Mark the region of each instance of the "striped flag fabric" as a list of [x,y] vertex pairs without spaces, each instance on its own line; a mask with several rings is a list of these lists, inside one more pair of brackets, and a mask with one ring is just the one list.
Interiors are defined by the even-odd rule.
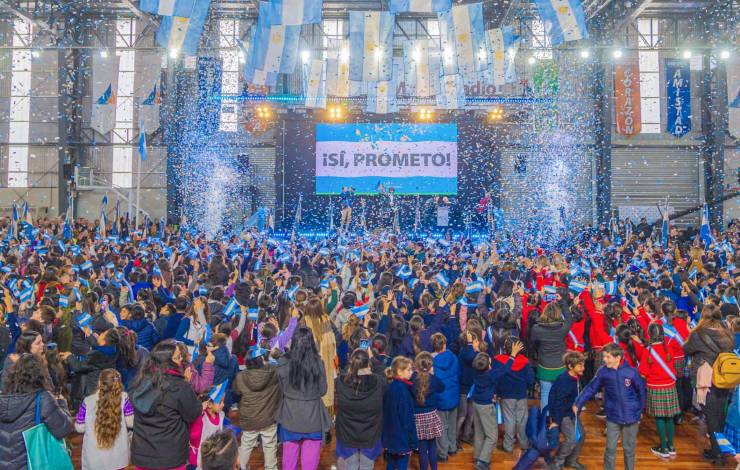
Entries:
[[441,75],[453,75],[458,73],[458,68],[454,30],[452,15],[451,11],[447,11],[438,13],[438,25],[440,36],[440,62],[442,70]]
[[369,83],[368,88],[365,112],[375,114],[386,114],[398,112],[398,107],[396,99],[396,89],[394,80],[382,81],[374,83]]
[[325,61],[318,59],[314,59],[304,64],[305,108],[314,108],[325,109],[327,104],[326,85],[326,65]]
[[183,14],[183,16],[164,16],[162,20],[156,36],[156,40],[158,45],[172,51],[180,52],[185,55],[196,55],[205,23],[208,17],[211,0],[193,0],[189,15],[186,9],[178,12]]
[[452,0],[390,0],[390,11],[393,13],[406,13],[410,12],[417,13],[436,13],[449,10],[452,6]]
[[411,277],[412,276],[412,272],[411,268],[407,265],[403,265],[401,266],[400,266],[396,273],[396,276],[403,280],[405,280]]
[[586,283],[581,281],[570,281],[568,286],[570,291],[574,292],[576,294],[580,294],[586,287]]
[[[289,25],[298,26],[306,24],[321,24],[323,0],[270,0],[264,12],[266,15],[265,20],[271,25]],[[260,14],[264,13],[260,10]]]
[[480,281],[476,280],[477,281],[472,281],[466,285],[465,292],[467,294],[474,294],[478,293],[483,289],[483,285]]
[[226,392],[228,387],[229,381],[227,378],[225,381],[220,384],[213,386],[210,390],[208,396],[210,401],[216,404],[222,403],[225,397]]
[[20,293],[19,298],[20,302],[26,302],[30,300],[31,300],[33,293],[34,289],[33,285],[32,285],[25,287]]
[[80,328],[84,328],[89,326],[92,322],[92,316],[88,313],[86,312],[81,314],[81,315],[77,317],[77,322]]
[[511,26],[507,26],[502,28],[498,28],[486,31],[487,46],[491,54],[491,58],[493,77],[493,81],[496,86],[501,86],[507,83],[507,64],[514,61],[509,56],[508,51],[513,45],[515,37]]
[[390,81],[392,77],[393,42],[394,16],[391,12],[379,11],[349,11],[350,27],[349,37],[350,45],[350,80],[375,82],[382,81]]
[[232,297],[227,304],[223,311],[223,316],[226,318],[231,318],[236,312],[239,308],[239,304],[237,302],[235,297]]
[[60,295],[59,298],[59,307],[62,308],[67,308],[69,305],[69,300],[67,296],[65,295]]
[[737,453],[736,449],[732,445],[725,435],[719,432],[715,432],[714,434],[718,445],[720,449],[721,453],[725,454],[736,455]]
[[97,54],[92,55],[92,78],[91,93],[93,100],[91,119],[91,128],[102,134],[106,134],[114,129],[117,103],[118,79],[120,58],[115,54],[108,54],[105,58]]
[[575,41],[588,38],[588,32],[586,24],[586,18],[580,0],[535,0],[536,4],[541,20],[549,25],[549,34],[551,43],[554,47],[565,42]]
[[434,279],[442,288],[446,289],[449,285],[449,281],[443,272],[439,272],[434,278]]
[[368,302],[361,305],[353,307],[351,310],[353,315],[354,315],[361,319],[369,312],[369,302]]
[[247,319],[251,321],[257,321],[259,316],[259,312],[258,308],[252,307],[251,306],[248,310],[247,315]]
[[463,79],[461,75],[456,74],[454,75],[445,75],[440,79],[441,83],[441,89],[437,97],[437,107],[444,109],[459,109],[465,107],[465,95]]
[[603,287],[606,295],[612,296],[613,297],[617,295],[618,289],[618,282],[615,280],[604,282]]
[[668,247],[670,234],[669,233],[669,218],[667,208],[664,211],[662,220],[661,241],[663,249],[665,249]]
[[[456,5],[448,12],[439,13],[440,27],[444,26],[447,30],[442,45],[446,47],[452,46],[456,57],[457,72],[465,76],[471,75],[488,67],[489,60],[488,48],[486,42],[486,35],[484,27],[482,3]],[[443,50],[443,59],[445,54],[449,54],[449,50]],[[444,73],[448,73],[447,67]]]
[[[258,20],[257,26],[253,30],[251,43],[245,71],[245,78],[247,82],[257,85],[274,86],[277,82],[277,75],[281,73],[288,74],[293,72],[297,64],[301,26],[286,25],[270,25],[266,21]],[[266,2],[260,2],[260,18],[264,17],[262,13],[267,7]]]
[[700,230],[700,237],[706,249],[708,249],[711,244],[714,243],[714,239],[712,235],[711,230],[709,223],[709,216],[708,205],[704,204],[702,215],[701,225]]
[[439,90],[440,60],[439,53],[439,49],[435,41],[423,39],[423,40],[408,41],[404,43],[404,84],[406,88],[404,94],[408,96],[421,97],[427,97],[436,95]]
[[349,45],[348,41],[340,41],[338,49],[329,52],[326,63],[326,94],[330,96],[341,97],[349,97],[351,92],[349,73]]
[[549,294],[556,294],[557,292],[557,290],[555,286],[551,285],[544,285],[543,288],[544,293]]
[[139,9],[145,12],[162,16],[188,16],[192,10],[195,0],[140,0],[139,5]]

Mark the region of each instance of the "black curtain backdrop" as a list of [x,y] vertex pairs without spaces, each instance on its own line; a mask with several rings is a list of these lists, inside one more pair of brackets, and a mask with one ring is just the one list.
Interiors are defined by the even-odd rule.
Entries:
[[[299,196],[303,195],[301,229],[322,230],[329,227],[329,196],[315,196],[315,125],[324,121],[309,115],[290,112],[281,116],[276,139],[276,186],[277,190],[276,213],[279,229],[287,230],[292,227]],[[501,133],[471,112],[456,116],[454,120],[438,120],[433,122],[455,122],[458,127],[458,195],[450,197],[451,205],[450,221],[453,229],[462,229],[464,225],[464,214],[469,211],[473,216],[473,224],[478,227],[483,225],[483,219],[476,211],[476,207],[486,188],[493,188],[496,199],[499,176],[501,143],[497,137]],[[391,115],[387,116],[363,115],[338,122],[343,124],[360,123],[409,123],[408,116]],[[402,230],[410,230],[413,224],[415,196],[402,196],[401,223]],[[425,228],[433,228],[436,215],[432,197],[421,197],[425,209],[422,215]],[[378,217],[382,217],[384,211],[376,201],[380,198],[369,196],[368,200],[370,228],[373,229],[372,216],[378,211]],[[339,223],[338,197],[332,197],[335,226]]]

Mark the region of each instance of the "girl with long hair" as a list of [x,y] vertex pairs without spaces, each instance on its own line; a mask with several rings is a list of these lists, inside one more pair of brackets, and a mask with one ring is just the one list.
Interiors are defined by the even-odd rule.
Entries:
[[385,377],[373,373],[370,356],[366,349],[354,349],[349,358],[349,363],[344,374],[337,382],[336,390],[337,402],[336,431],[336,451],[339,467],[349,470],[356,470],[372,468],[375,460],[379,457],[382,451],[381,435],[383,416],[383,395],[387,382]]
[[75,423],[76,432],[84,434],[83,438],[81,464],[83,470],[114,470],[126,467],[129,462],[129,450],[128,429],[133,428],[134,409],[125,393],[120,373],[114,369],[104,369],[99,376],[97,392],[85,398],[78,411]]
[[333,414],[334,400],[334,378],[337,374],[336,336],[334,334],[329,316],[327,315],[320,299],[315,296],[311,296],[307,301],[303,308],[303,321],[306,327],[311,331],[317,347],[323,366],[327,386],[327,390],[323,397],[323,403],[332,415]]
[[276,416],[279,439],[283,444],[283,469],[295,469],[300,456],[302,470],[315,470],[319,464],[321,444],[325,433],[331,429],[331,418],[322,398],[326,396],[328,388],[325,367],[310,328],[299,327],[293,335],[290,351],[280,358],[278,365],[278,377],[284,397]]
[[442,434],[442,424],[436,409],[437,398],[434,396],[444,391],[445,386],[433,373],[433,356],[427,352],[420,352],[414,362],[415,373],[412,378],[415,403],[414,413],[419,449],[419,460],[420,470],[432,469],[437,470],[437,450],[436,441]]
[[652,453],[663,458],[675,456],[676,452],[673,441],[674,433],[674,417],[681,413],[676,386],[677,377],[671,348],[664,340],[664,327],[658,322],[653,322],[648,327],[649,342],[647,349],[643,352],[638,371],[645,380],[647,388],[647,413],[655,419],[660,441],[659,445],[651,448]]
[[383,406],[382,443],[385,450],[386,470],[407,470],[412,450],[418,448],[418,442],[414,412],[415,401],[411,379],[413,372],[413,363],[409,358],[402,356],[397,356],[393,361],[389,370],[389,375],[392,380],[383,397]]

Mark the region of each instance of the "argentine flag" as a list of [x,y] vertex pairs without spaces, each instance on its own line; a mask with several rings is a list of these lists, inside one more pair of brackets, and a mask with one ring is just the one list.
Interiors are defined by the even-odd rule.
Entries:
[[439,48],[436,42],[431,40],[423,39],[424,40],[408,41],[404,43],[404,80],[405,90],[401,93],[406,96],[423,97],[435,96],[439,90],[440,60]]
[[176,51],[181,52],[185,55],[196,55],[200,40],[209,11],[211,0],[193,0],[189,13],[186,9],[176,11],[183,16],[164,16],[156,36],[157,44],[171,51]]
[[478,293],[482,290],[483,286],[481,282],[476,280],[469,283],[467,285],[465,289],[465,293],[468,294],[474,294]]
[[434,278],[435,281],[444,289],[446,289],[449,285],[449,281],[445,275],[441,272],[439,272]]
[[147,153],[146,132],[143,126],[143,122],[140,128],[138,146],[138,150],[142,161],[145,161],[147,158]]
[[145,12],[162,16],[173,16],[186,17],[190,15],[197,0],[140,0],[139,5],[139,9]]
[[239,304],[237,302],[235,297],[232,297],[223,311],[223,316],[226,318],[231,318],[236,312],[239,308]]
[[436,13],[448,10],[452,7],[452,0],[390,0],[390,11],[393,13],[404,13],[408,12],[421,13]]
[[369,302],[366,303],[355,307],[354,306],[351,310],[353,315],[357,316],[360,320],[361,319],[369,312]]
[[412,276],[412,272],[411,268],[407,265],[402,265],[398,270],[396,274],[396,276],[403,280],[405,280],[411,277]]
[[382,81],[375,83],[370,83],[368,86],[366,107],[365,112],[375,114],[385,114],[398,112],[398,108],[396,100],[396,92],[395,81],[392,80],[388,81]]
[[486,31],[486,36],[488,48],[491,54],[491,61],[493,65],[493,83],[497,86],[501,86],[507,83],[507,63],[514,61],[509,56],[508,52],[515,40],[512,26],[494,29]]
[[209,399],[215,404],[218,404],[222,402],[225,396],[226,391],[228,387],[229,381],[227,378],[225,381],[220,384],[213,386],[210,390],[208,395]]
[[326,108],[327,101],[326,88],[326,74],[325,61],[318,59],[313,59],[304,65],[305,102],[305,108],[318,108],[322,109]]
[[700,229],[700,237],[703,242],[706,250],[713,242],[714,244],[714,239],[711,233],[711,229],[709,223],[709,219],[708,206],[706,203],[703,208],[702,215],[702,221]]
[[570,281],[568,286],[570,291],[574,292],[576,294],[580,294],[586,287],[586,283],[581,281]]
[[339,42],[338,49],[328,51],[328,55],[326,63],[326,94],[331,96],[340,97],[350,97],[349,60],[349,41],[343,40]]
[[586,23],[586,19],[580,0],[535,0],[536,5],[541,19],[549,30],[550,41],[553,46],[559,45],[565,42],[574,41],[588,38],[588,33]]
[[390,81],[392,77],[393,42],[394,16],[391,12],[375,11],[349,11],[350,27],[349,37],[350,43],[350,80],[375,82],[382,81]]
[[[273,86],[277,83],[277,74],[281,73],[288,74],[292,73],[295,69],[297,63],[301,26],[270,25],[265,21],[260,20],[254,29],[245,72],[245,79],[251,84]],[[260,18],[265,7],[266,2],[260,2]]]
[[[482,3],[457,5],[448,12],[439,13],[440,29],[444,26],[446,31],[442,38],[443,50],[443,61],[446,74],[458,72],[465,76],[472,75],[488,68],[489,56],[484,27]],[[448,67],[449,56],[454,50],[457,71],[451,61]]]
[[[323,0],[271,0],[268,2],[262,2],[268,4],[264,12],[266,15],[264,19],[271,25],[287,25],[298,26],[306,24],[321,24]],[[262,8],[260,8],[260,15],[264,14]]]
[[463,79],[461,75],[456,74],[454,75],[445,75],[441,77],[441,88],[440,93],[437,94],[437,107],[444,109],[458,109],[465,106],[465,95]]
[[661,237],[661,241],[663,249],[665,249],[668,247],[670,234],[669,231],[669,218],[667,208],[663,214],[662,225]]

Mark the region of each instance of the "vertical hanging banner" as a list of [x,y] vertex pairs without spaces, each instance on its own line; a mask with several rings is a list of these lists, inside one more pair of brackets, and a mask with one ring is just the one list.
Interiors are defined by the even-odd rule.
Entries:
[[208,17],[211,0],[191,0],[187,2],[181,2],[186,5],[182,9],[176,5],[173,9],[174,16],[163,16],[159,29],[156,35],[156,40],[158,45],[167,49],[181,52],[185,55],[196,55],[205,23]]
[[398,77],[402,76],[403,63],[399,60],[394,60],[392,65],[393,69],[390,80],[377,82],[368,84],[366,106],[365,110],[367,113],[380,114],[386,114],[398,112],[398,106],[396,97],[397,93]]
[[622,135],[631,136],[641,133],[641,116],[639,70],[639,64],[637,58],[624,63],[615,64],[614,69],[614,83],[615,105],[617,132]]
[[349,45],[347,41],[340,41],[340,46],[338,50],[329,50],[326,65],[326,94],[332,96],[345,98],[351,96],[350,91],[349,64]]
[[392,73],[393,46],[392,42],[395,23],[394,15],[389,12],[375,11],[349,11],[350,25],[350,79],[354,81],[367,81],[371,82],[384,81],[390,81]]
[[278,24],[295,26],[307,24],[321,24],[323,0],[270,0],[266,11],[269,24],[274,25]]
[[427,97],[435,95],[438,91],[439,75],[440,75],[439,64],[439,52],[438,47],[434,41],[425,39],[420,40],[404,42],[404,77],[399,94],[407,96],[420,97]]
[[136,55],[136,70],[138,71],[135,78],[136,87],[135,92],[135,99],[139,106],[139,121],[143,121],[146,128],[151,132],[156,131],[160,126],[161,84],[161,75],[162,55],[157,51],[140,51]]
[[466,100],[463,77],[457,74],[455,75],[445,75],[440,78],[441,83],[440,84],[441,89],[439,94],[437,96],[437,107],[444,109],[459,109],[464,107]]
[[117,102],[118,80],[119,63],[120,57],[115,54],[110,54],[106,57],[102,57],[98,54],[94,54],[92,58],[92,95],[93,103],[91,117],[91,128],[102,134],[106,134],[114,129]]
[[198,86],[198,106],[199,110],[198,121],[201,136],[208,136],[213,134],[218,131],[220,123],[220,102],[210,98],[213,96],[217,96],[221,94],[222,79],[222,63],[219,58],[211,57],[199,57],[197,64]]
[[408,12],[421,13],[435,13],[448,10],[452,7],[452,0],[390,0],[390,11],[393,13],[404,13]]
[[[493,65],[493,81],[496,86],[504,85],[507,81],[507,51],[512,45],[515,39],[513,29],[510,25],[505,27],[485,31],[489,49],[492,55],[491,61]],[[513,58],[509,60],[513,63]]]
[[588,33],[586,19],[582,5],[579,0],[535,0],[536,5],[541,18],[546,24],[552,46],[556,46],[566,42],[579,40],[588,38]]
[[727,77],[728,103],[728,128],[730,135],[737,139],[740,138],[740,60],[736,59],[726,65]]
[[268,9],[270,5],[266,2],[260,2],[259,13],[257,25],[253,28],[249,54],[245,67],[245,80],[250,84],[272,86],[276,85],[278,74],[289,74],[294,71],[297,63],[301,26],[293,25],[270,25]]
[[326,83],[325,76],[326,70],[324,60],[313,59],[304,65],[305,106],[308,108],[326,108],[327,101],[325,87]]
[[[453,46],[452,50],[455,54],[457,71],[463,75],[471,75],[488,68],[488,48],[486,42],[486,35],[484,27],[482,2],[473,4],[456,5],[448,12],[439,13],[440,29],[444,26],[447,30],[442,38],[443,50],[443,58],[448,59],[451,44]],[[444,66],[446,75],[454,73],[452,63],[450,68],[445,62]]]
[[666,67],[667,122],[667,132],[677,137],[681,137],[688,133],[691,129],[690,74],[690,68],[689,61],[677,59],[666,59],[665,63]]

